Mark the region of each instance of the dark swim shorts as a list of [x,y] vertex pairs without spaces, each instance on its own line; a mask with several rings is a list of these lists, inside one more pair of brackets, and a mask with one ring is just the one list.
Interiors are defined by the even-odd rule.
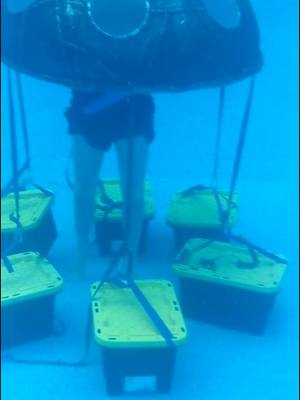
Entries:
[[72,135],[77,134],[82,135],[91,146],[104,151],[108,150],[113,143],[119,140],[128,138],[132,135],[140,135],[145,137],[148,143],[152,142],[154,138],[154,117],[155,107],[153,99],[151,95],[133,95],[119,101],[99,111],[89,114],[84,112],[85,107],[89,105],[105,95],[105,93],[86,93],[73,91],[70,107],[66,110],[65,115],[68,121],[69,127],[69,133]]

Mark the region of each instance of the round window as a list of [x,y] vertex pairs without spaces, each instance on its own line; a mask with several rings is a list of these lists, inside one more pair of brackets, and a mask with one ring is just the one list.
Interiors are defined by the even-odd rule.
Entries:
[[88,10],[89,16],[96,29],[113,38],[124,39],[138,34],[143,27],[147,22],[149,15],[150,6],[148,0],[90,0],[88,3]]
[[236,29],[240,24],[240,17],[241,19],[240,10],[237,0],[202,0],[209,15],[213,20],[221,26],[227,29]]

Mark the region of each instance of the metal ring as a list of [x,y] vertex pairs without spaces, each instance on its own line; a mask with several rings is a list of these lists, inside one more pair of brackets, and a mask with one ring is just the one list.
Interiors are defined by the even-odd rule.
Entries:
[[[149,0],[143,0],[145,8],[144,13],[143,19],[140,24],[133,29],[128,32],[124,33],[115,33],[111,32],[98,24],[100,23],[96,21],[94,16],[93,9],[92,0],[87,1],[87,13],[91,22],[96,29],[103,34],[111,38],[116,39],[126,39],[136,35],[141,31],[146,24],[147,24],[150,13],[150,5]],[[97,1],[102,1],[100,0],[94,0]]]

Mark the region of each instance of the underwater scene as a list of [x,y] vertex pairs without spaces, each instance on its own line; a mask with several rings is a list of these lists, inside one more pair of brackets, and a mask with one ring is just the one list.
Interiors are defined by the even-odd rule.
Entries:
[[299,3],[295,0],[93,0],[1,0],[1,394],[4,400],[123,399],[256,400],[296,400],[299,396],[299,223],[299,39]]

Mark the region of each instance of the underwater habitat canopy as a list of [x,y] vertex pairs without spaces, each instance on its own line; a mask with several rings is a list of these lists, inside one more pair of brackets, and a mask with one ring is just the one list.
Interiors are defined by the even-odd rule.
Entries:
[[38,0],[26,1],[27,5],[13,12],[8,6],[10,0],[1,0],[1,59],[9,66],[24,74],[70,87],[77,90],[100,92],[105,91],[144,92],[176,92],[207,87],[222,86],[246,78],[259,72],[263,63],[260,48],[259,30],[253,10],[248,0]]

